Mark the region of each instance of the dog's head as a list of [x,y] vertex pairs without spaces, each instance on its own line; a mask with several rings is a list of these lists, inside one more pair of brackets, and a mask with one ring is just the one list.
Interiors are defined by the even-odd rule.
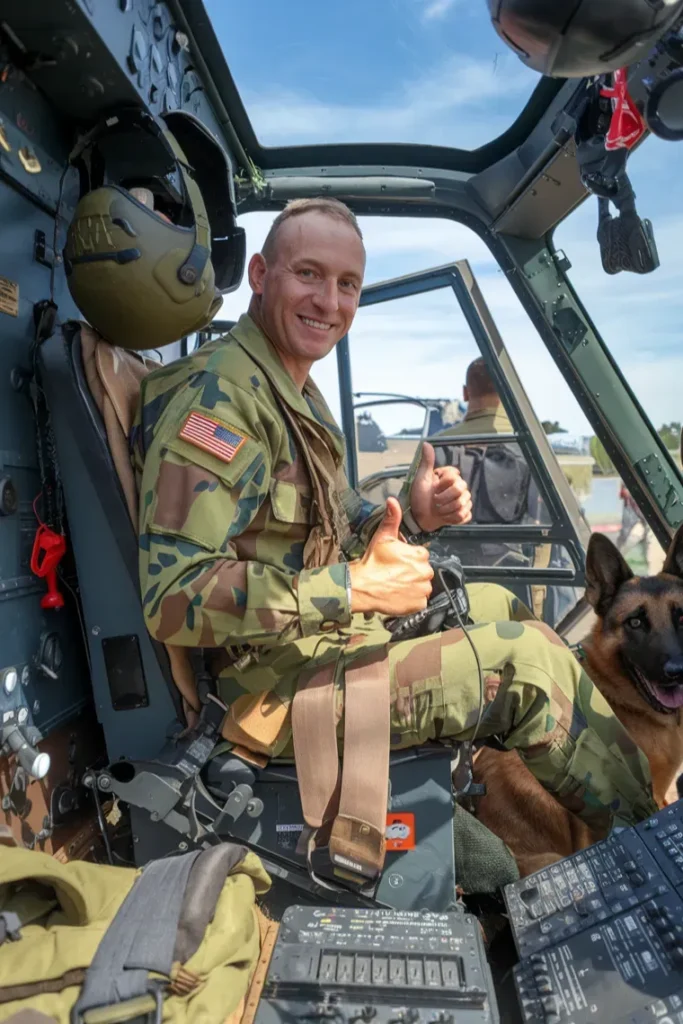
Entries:
[[586,596],[598,616],[598,622],[593,633],[593,647],[599,648],[603,665],[613,664],[615,673],[624,671],[633,682],[640,695],[652,708],[661,713],[670,713],[683,707],[683,525],[675,534],[660,575],[646,577],[636,577],[614,544],[604,535],[593,533],[588,547],[586,573]]

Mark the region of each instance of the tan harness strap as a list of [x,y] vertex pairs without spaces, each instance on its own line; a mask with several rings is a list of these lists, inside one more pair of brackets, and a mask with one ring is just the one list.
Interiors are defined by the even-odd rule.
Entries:
[[311,828],[317,829],[334,814],[339,797],[340,787],[340,778],[334,705],[334,680],[336,663],[329,663],[302,677],[292,703],[292,729],[298,781],[304,819]]
[[329,845],[330,858],[335,866],[366,879],[375,879],[380,873],[384,864],[390,747],[390,683],[388,655],[385,648],[356,660],[346,671],[344,745],[341,792],[338,813],[333,824]]

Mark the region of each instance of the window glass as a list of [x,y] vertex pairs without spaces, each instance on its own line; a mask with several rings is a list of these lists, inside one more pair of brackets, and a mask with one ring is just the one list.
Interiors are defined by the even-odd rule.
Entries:
[[[572,264],[568,277],[655,429],[660,433],[679,468],[682,416],[679,382],[683,375],[683,350],[680,339],[680,326],[683,319],[683,273],[679,253],[680,228],[683,221],[683,185],[674,156],[677,151],[673,144],[651,137],[629,157],[628,172],[634,188],[639,216],[651,220],[662,265],[650,275],[623,273],[610,277],[603,269],[596,236],[598,219],[597,199],[590,197],[555,229],[554,244],[565,252]],[[609,529],[611,536],[626,545],[627,557],[640,572],[648,561],[650,569],[660,566],[664,554],[626,493],[602,447],[593,443],[601,474],[594,481],[591,512],[597,528]],[[617,525],[614,519],[614,506],[621,507],[624,521]]]
[[263,0],[258,4],[242,4],[237,11],[223,0],[205,0],[206,8],[259,142],[268,147],[333,142],[397,142],[448,145],[468,150],[482,145],[506,131],[519,115],[539,81],[538,75],[526,68],[496,35],[484,3],[464,5],[458,0],[393,0],[370,3],[365,0],[345,0],[343,6],[306,0]]

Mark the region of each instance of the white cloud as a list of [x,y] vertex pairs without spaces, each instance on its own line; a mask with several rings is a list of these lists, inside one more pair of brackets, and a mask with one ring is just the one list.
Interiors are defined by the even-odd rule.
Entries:
[[243,98],[257,135],[265,145],[293,145],[314,142],[415,142],[473,148],[488,141],[508,128],[514,115],[503,109],[502,100],[516,102],[521,109],[538,80],[512,53],[504,53],[497,61],[477,59],[467,54],[454,54],[419,78],[406,81],[401,87],[363,104],[327,103],[300,89],[293,90],[284,83],[269,83],[266,92],[243,89]]
[[422,16],[426,20],[433,20],[443,18],[456,4],[459,0],[430,0],[427,5]]

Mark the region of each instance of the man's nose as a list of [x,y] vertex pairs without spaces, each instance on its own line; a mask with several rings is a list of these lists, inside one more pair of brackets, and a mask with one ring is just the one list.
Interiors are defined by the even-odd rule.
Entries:
[[326,280],[316,292],[315,298],[317,307],[329,314],[334,313],[339,309],[339,298],[337,282],[333,280]]

